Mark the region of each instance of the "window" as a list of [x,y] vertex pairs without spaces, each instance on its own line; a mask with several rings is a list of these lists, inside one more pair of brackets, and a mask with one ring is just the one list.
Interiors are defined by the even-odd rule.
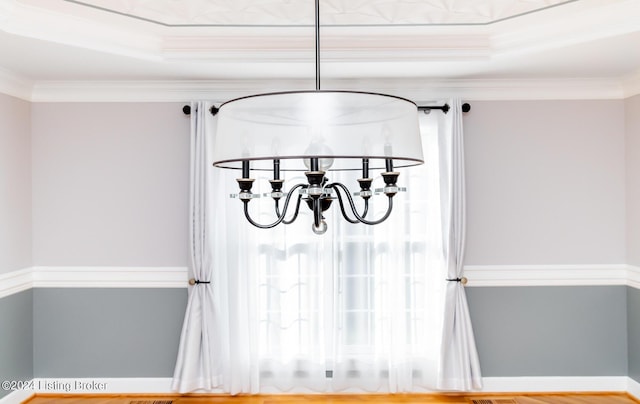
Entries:
[[[399,183],[408,188],[408,192],[394,197],[394,211],[386,222],[377,226],[353,225],[341,220],[338,202],[326,213],[329,230],[324,236],[311,233],[311,217],[303,203],[299,217],[294,224],[270,230],[249,229],[249,245],[253,245],[258,254],[246,263],[256,276],[246,278],[255,284],[255,326],[259,382],[262,391],[341,391],[354,388],[367,391],[413,391],[434,386],[440,334],[444,272],[442,256],[439,205],[439,181],[436,122],[425,120],[422,126],[426,165],[402,170]],[[252,212],[259,212],[261,222],[267,222],[273,218],[273,206],[265,199],[251,205]],[[379,217],[386,208],[386,197],[380,195],[373,198],[370,217]],[[331,173],[333,180],[353,185],[359,173]],[[302,179],[287,175],[288,188]],[[268,184],[266,177],[255,182]]]

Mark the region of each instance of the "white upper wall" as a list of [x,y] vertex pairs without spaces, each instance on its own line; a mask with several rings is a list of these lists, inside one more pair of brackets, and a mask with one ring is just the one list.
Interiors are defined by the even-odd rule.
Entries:
[[626,169],[627,173],[626,180],[627,235],[627,263],[631,265],[640,266],[640,96],[635,96],[625,101],[626,147]]
[[0,93],[0,274],[29,267],[32,261],[31,253],[32,235],[31,208],[32,199],[31,182],[31,148],[30,125],[30,103]]
[[623,264],[625,260],[625,152],[624,101],[567,101],[473,102],[471,111],[464,119],[466,155],[468,224],[466,265],[605,264]]
[[33,209],[34,231],[33,252],[35,265],[73,266],[187,266],[189,155],[189,119],[181,111],[182,104],[164,103],[34,103],[32,108],[33,164]]
[[[602,101],[543,101],[473,102],[472,111],[465,116],[468,212],[467,265],[529,264],[621,264],[625,262],[625,135],[624,100]],[[181,104],[131,103],[34,103],[33,107],[34,233],[34,261],[36,265],[184,266],[187,262],[187,243],[189,119],[181,113]]]

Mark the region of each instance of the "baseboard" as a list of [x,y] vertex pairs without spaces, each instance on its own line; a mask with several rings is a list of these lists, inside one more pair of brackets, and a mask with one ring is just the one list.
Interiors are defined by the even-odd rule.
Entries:
[[504,393],[527,392],[533,393],[554,392],[628,392],[630,378],[623,376],[619,377],[487,377],[483,378],[483,392],[494,393]]
[[32,396],[35,392],[31,390],[17,390],[1,398],[0,399],[0,404],[13,404],[20,403],[25,400]]
[[628,378],[628,382],[627,393],[634,397],[636,400],[640,400],[640,382],[637,381],[631,378]]
[[172,378],[35,378],[30,381],[27,389],[14,391],[8,395],[0,399],[0,404],[14,404],[19,403],[37,393],[56,394],[168,394],[175,394],[171,389]]
[[[76,379],[66,378],[36,378],[32,380],[32,389],[28,390],[15,391],[0,400],[0,404],[11,404],[19,402],[36,393],[63,394],[177,394],[171,388],[172,378],[80,378]],[[625,376],[618,377],[489,377],[483,378],[484,387],[481,392],[492,393],[552,393],[575,392],[626,392],[635,397],[640,397],[640,384],[634,380]],[[221,393],[221,391],[215,391],[210,393]]]
[[171,390],[172,378],[34,378],[33,382],[36,393],[81,393],[85,394],[114,393],[124,393],[133,394],[144,393],[157,394],[176,393]]

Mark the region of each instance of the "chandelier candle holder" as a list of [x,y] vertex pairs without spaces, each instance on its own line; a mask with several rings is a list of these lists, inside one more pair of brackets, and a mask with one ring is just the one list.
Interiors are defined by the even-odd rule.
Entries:
[[[385,221],[391,214],[394,196],[405,189],[397,185],[399,174],[395,169],[423,163],[417,105],[411,101],[397,96],[367,92],[320,89],[319,26],[319,0],[315,0],[316,68],[316,90],[268,93],[248,96],[225,102],[219,108],[217,114],[217,128],[213,142],[213,166],[241,170],[241,177],[237,179],[240,192],[235,196],[243,202],[245,218],[254,226],[265,229],[294,222],[298,216],[302,200],[313,213],[312,231],[321,235],[328,229],[323,214],[337,200],[343,217],[347,222],[375,225]],[[251,177],[251,171],[272,171],[271,192],[264,195],[274,200],[275,220],[265,224],[257,223],[250,215],[249,202],[261,196],[252,192],[255,179]],[[369,218],[369,201],[374,194],[372,190],[373,180],[370,174],[371,170],[384,170],[381,174],[385,185],[374,193],[384,193],[388,200],[387,211],[379,218]],[[363,176],[358,179],[359,190],[353,194],[363,200],[363,209],[359,213],[349,187],[339,182],[331,182],[326,173],[338,170],[360,170]],[[284,181],[280,174],[287,171],[303,171],[308,182],[294,185],[289,191],[283,191]],[[294,195],[297,195],[293,212],[288,214]]]

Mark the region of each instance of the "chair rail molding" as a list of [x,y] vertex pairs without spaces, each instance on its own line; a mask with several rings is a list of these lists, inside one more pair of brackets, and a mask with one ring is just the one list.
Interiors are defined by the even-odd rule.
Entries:
[[[78,266],[36,266],[0,274],[0,298],[33,288],[188,288],[188,271],[186,267],[162,267]],[[469,281],[466,287],[480,287],[549,286],[626,285],[640,290],[640,267],[622,264],[610,265],[465,265],[465,275]]]
[[490,287],[499,286],[503,287],[516,286],[576,286],[599,285],[626,285],[640,289],[640,267],[623,264],[613,264],[609,265],[466,265],[464,269],[465,275],[468,279],[467,287]]
[[32,288],[33,284],[33,280],[32,275],[33,271],[31,267],[17,270],[2,274],[0,274],[0,298],[2,298]]
[[188,271],[186,267],[118,267],[88,266],[70,266],[66,267],[54,266],[37,266],[0,274],[0,298],[32,288],[181,288],[186,288],[188,284]]

